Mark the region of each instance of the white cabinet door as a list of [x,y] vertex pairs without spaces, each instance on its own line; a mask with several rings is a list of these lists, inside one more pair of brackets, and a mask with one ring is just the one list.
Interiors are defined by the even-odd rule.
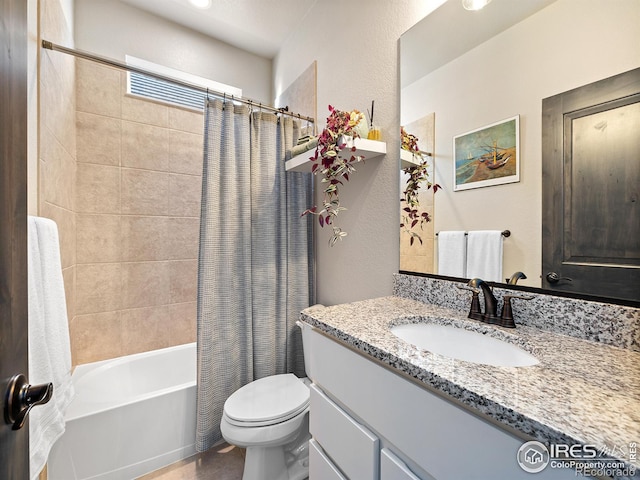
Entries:
[[324,453],[319,445],[315,440],[311,439],[309,442],[309,480],[347,480]]
[[397,457],[393,452],[386,448],[381,449],[380,467],[381,473],[380,480],[432,480],[433,477],[424,478],[422,479],[409,470],[402,460]]
[[311,384],[310,431],[314,438],[337,467],[349,478],[353,480],[377,480],[379,473],[379,442],[378,438],[362,425],[357,422],[332,401],[316,386]]

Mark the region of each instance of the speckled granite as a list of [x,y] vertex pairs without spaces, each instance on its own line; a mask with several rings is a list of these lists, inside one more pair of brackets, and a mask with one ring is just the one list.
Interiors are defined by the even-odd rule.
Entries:
[[[513,299],[512,304],[516,325],[525,325],[561,334],[603,343],[640,352],[640,309],[626,306],[504,289],[495,287],[494,294],[502,306],[502,297],[509,292],[534,297],[530,300]],[[455,286],[464,284],[441,279],[401,274],[395,274],[394,279],[394,295],[465,312],[469,310],[471,293],[458,290]]]
[[[301,312],[302,320],[335,338],[411,377],[450,398],[456,399],[476,411],[547,444],[593,444],[609,452],[614,451],[613,457],[640,468],[639,460],[629,460],[619,453],[620,448],[627,450],[630,441],[640,442],[640,353],[520,324],[516,330],[491,326],[466,318],[466,311],[394,296],[323,308],[312,307]],[[415,322],[431,322],[454,325],[486,334],[518,345],[536,356],[540,364],[528,367],[497,367],[456,360],[419,349],[395,337],[389,330],[390,326]],[[428,299],[431,293],[425,290],[423,298]]]

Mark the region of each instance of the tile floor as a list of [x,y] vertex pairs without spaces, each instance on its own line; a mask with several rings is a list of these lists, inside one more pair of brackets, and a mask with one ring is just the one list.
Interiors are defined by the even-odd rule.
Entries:
[[244,450],[240,448],[223,443],[204,452],[193,456],[141,477],[137,480],[241,480],[243,472],[244,460]]

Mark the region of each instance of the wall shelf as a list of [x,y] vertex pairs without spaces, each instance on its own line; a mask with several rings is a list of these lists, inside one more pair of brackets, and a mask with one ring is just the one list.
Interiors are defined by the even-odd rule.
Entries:
[[[416,156],[411,152],[402,148],[400,151],[401,166],[401,170],[402,169],[408,168],[420,165],[422,160],[421,158]],[[424,153],[422,154],[430,157],[432,154],[422,152]]]
[[[386,154],[386,143],[381,141],[377,141],[359,138],[357,138],[352,141],[355,143],[356,151],[351,153],[357,156],[361,155],[365,157],[364,160],[367,161]],[[314,155],[314,149],[312,149],[294,157],[291,159],[285,162],[285,169],[288,171],[292,171],[310,173],[313,163],[308,159]],[[351,142],[347,142],[347,148],[351,147]]]

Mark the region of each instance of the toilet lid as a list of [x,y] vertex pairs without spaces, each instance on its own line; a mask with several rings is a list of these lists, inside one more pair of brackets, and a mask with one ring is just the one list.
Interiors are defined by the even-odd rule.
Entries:
[[299,378],[292,374],[283,374],[266,377],[252,382],[244,386],[232,394],[225,403],[224,408],[225,416],[233,423],[249,424],[256,426],[272,424],[287,420],[308,408],[310,395],[309,389]]

